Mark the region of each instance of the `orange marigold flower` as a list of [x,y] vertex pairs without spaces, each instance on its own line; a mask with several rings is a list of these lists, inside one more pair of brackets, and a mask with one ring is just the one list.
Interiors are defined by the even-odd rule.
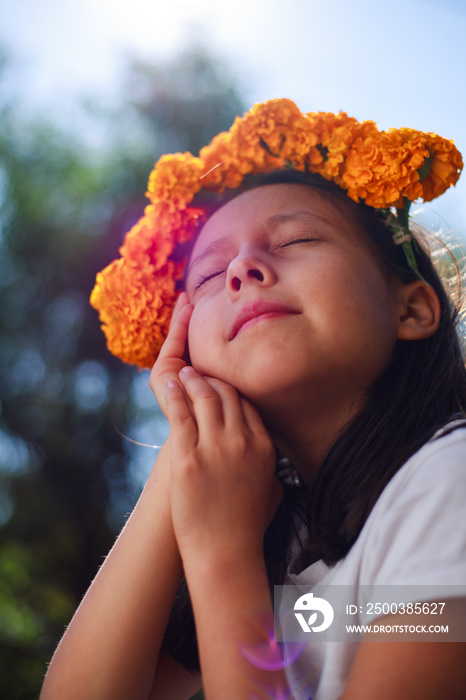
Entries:
[[200,177],[203,169],[203,163],[199,158],[195,158],[190,152],[162,156],[158,161],[149,177],[147,196],[152,203],[165,202],[171,207],[172,211],[185,208],[192,199],[194,195],[201,187]]
[[418,133],[410,130],[391,130],[387,132],[378,132],[370,134],[362,139],[357,139],[347,155],[342,173],[341,184],[347,191],[348,195],[356,201],[363,199],[367,204],[376,208],[390,207],[402,197],[416,199],[421,193],[418,171],[428,154]]
[[255,105],[253,109],[242,117],[236,119],[231,129],[232,143],[235,150],[242,160],[248,162],[249,166],[246,172],[258,173],[279,167],[283,167],[284,160],[282,151],[285,145],[288,134],[292,133],[302,119],[301,113],[297,107],[292,101],[285,99],[278,99],[262,104]]
[[250,160],[244,152],[238,152],[237,145],[234,141],[231,133],[222,132],[214,138],[210,145],[203,148],[200,152],[200,158],[204,165],[202,179],[202,187],[206,189],[222,192],[227,188],[235,188],[241,184],[245,175],[249,172],[252,167]]
[[193,198],[201,189],[217,192],[240,186],[248,174],[264,173],[275,168],[291,167],[319,174],[343,189],[356,202],[362,200],[373,208],[404,207],[405,203],[421,197],[428,202],[456,183],[463,165],[461,156],[452,142],[432,134],[408,129],[394,129],[380,132],[372,121],[359,122],[345,113],[334,114],[322,112],[302,114],[292,100],[280,99],[256,105],[242,117],[237,117],[229,131],[220,133],[202,149],[198,158],[187,152],[161,156],[150,175],[147,194],[150,202],[143,216],[128,233],[120,250],[121,257],[98,274],[90,302],[98,311],[110,351],[125,361],[143,367],[151,367],[168,332],[172,310],[177,296],[176,281],[183,277],[185,249],[180,246],[195,235],[203,210],[192,205]]
[[160,269],[159,274],[155,275],[150,265],[141,269],[133,260],[121,259],[111,264],[97,276],[97,281],[91,296],[91,305],[100,311],[100,318],[109,350],[126,362],[137,365],[141,368],[148,368],[152,366],[168,332],[169,322],[175,299],[175,280],[180,274],[180,266],[170,261]]
[[203,188],[215,190],[222,185],[224,175],[230,166],[232,161],[231,134],[227,132],[221,132],[213,139],[209,145],[202,148],[200,152],[200,158],[203,164],[203,173],[201,177]]
[[173,226],[175,220],[180,218],[178,212],[165,218],[161,217],[152,209],[141,218],[126,235],[120,251],[121,256],[127,260],[132,260],[141,267],[152,266],[157,270],[163,266],[172,252],[174,243],[170,224]]
[[431,161],[428,175],[422,181],[423,196],[424,201],[430,201],[440,195],[451,186],[456,184],[461,172],[463,165],[463,161],[461,155],[454,145],[453,141],[442,138],[433,134],[427,134],[426,145],[430,155]]
[[360,123],[355,119],[343,112],[336,114],[320,112],[306,115],[312,132],[317,138],[316,149],[321,157],[316,156],[315,150],[311,150],[309,156],[309,169],[320,174],[327,179],[339,180],[341,171],[347,152],[356,138],[361,137],[369,133],[376,132],[377,128],[373,122],[366,122]]

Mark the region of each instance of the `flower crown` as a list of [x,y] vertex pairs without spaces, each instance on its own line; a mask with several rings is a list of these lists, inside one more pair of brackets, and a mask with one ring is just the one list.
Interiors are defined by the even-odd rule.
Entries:
[[161,156],[150,175],[147,195],[150,201],[143,216],[127,234],[120,250],[120,257],[98,274],[90,301],[99,314],[109,351],[125,362],[144,368],[151,368],[168,333],[173,306],[178,295],[177,282],[182,279],[186,256],[182,260],[183,244],[192,239],[204,212],[190,203],[200,190],[216,193],[239,187],[246,177],[288,167],[318,174],[337,185],[352,199],[380,210],[393,233],[395,243],[403,245],[409,265],[418,272],[408,226],[409,203],[419,198],[429,202],[457,181],[463,165],[461,155],[452,142],[436,135],[405,128],[379,131],[373,121],[360,122],[344,113],[301,113],[295,104],[286,98],[258,104],[241,118],[236,118],[229,131],[220,133],[195,157],[189,152]]

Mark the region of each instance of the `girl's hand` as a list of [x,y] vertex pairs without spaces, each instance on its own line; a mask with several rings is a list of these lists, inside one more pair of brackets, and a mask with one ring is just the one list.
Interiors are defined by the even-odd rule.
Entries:
[[235,388],[217,379],[200,377],[190,366],[180,371],[180,381],[168,381],[165,391],[167,414],[171,430],[171,495],[173,524],[180,552],[185,561],[214,560],[222,560],[247,554],[262,557],[263,535],[282,498],[282,488],[275,476],[275,449],[258,413],[251,403],[239,396]]
[[150,375],[149,384],[163,413],[167,416],[167,410],[165,400],[165,388],[168,381],[177,380],[179,371],[186,366],[185,356],[189,322],[193,307],[189,302],[187,292],[182,292],[176,303],[167,338],[154,365]]

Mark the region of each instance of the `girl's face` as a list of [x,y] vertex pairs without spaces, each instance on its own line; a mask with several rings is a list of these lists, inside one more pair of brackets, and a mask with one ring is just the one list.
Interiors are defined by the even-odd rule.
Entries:
[[200,374],[217,377],[231,384],[260,407],[290,395],[323,406],[334,401],[352,404],[359,393],[371,385],[389,363],[396,339],[396,300],[364,236],[350,219],[346,209],[306,185],[274,184],[247,191],[223,206],[205,224],[193,248],[186,286],[194,310],[189,327],[189,348],[192,365]]

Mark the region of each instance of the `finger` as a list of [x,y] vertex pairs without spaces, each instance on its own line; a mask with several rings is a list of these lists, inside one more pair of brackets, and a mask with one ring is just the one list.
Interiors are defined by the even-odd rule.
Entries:
[[248,425],[244,414],[239,394],[235,387],[219,379],[211,377],[205,376],[204,379],[208,384],[214,388],[220,397],[222,404],[224,423],[227,428]]
[[185,352],[190,318],[194,307],[187,301],[187,294],[184,302],[179,308],[179,310],[171,322],[169,332],[159,354],[159,359],[164,360],[170,358],[182,359]]
[[217,431],[223,429],[224,425],[222,401],[216,389],[212,386],[190,366],[186,366],[179,372],[179,377],[184,390],[192,403],[194,412],[194,416],[198,426],[200,437],[211,431]]
[[179,383],[173,380],[167,382],[164,393],[167,410],[167,416],[170,426],[170,430],[173,436],[173,439],[177,446],[183,450],[187,450],[196,446],[198,437],[198,431],[185,395],[183,390]]
[[185,292],[180,298],[181,300],[180,304],[177,303],[176,316],[171,324],[168,336],[155,363],[150,375],[149,384],[155,396],[162,411],[166,414],[166,406],[164,392],[166,383],[171,379],[177,381],[180,368],[185,364],[184,356],[187,343],[188,328],[193,306],[187,303],[187,296]]
[[239,398],[245,421],[252,432],[263,433],[269,434],[256,407],[248,400],[242,396]]
[[239,394],[235,387],[217,378],[204,376],[204,380],[210,384],[217,392],[222,399],[225,423],[227,424],[230,419],[233,422],[245,422],[251,431],[260,431],[269,434],[258,411],[251,402]]
[[189,300],[188,295],[186,291],[182,291],[179,295],[175,303],[173,310],[172,317],[171,321],[175,321],[180,311],[186,304]]

